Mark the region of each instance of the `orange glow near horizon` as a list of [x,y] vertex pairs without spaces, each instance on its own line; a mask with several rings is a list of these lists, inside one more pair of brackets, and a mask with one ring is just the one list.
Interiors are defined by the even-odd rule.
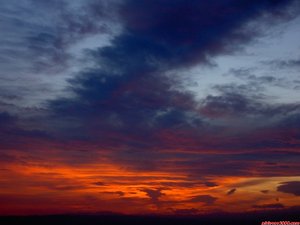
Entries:
[[206,213],[222,211],[229,212],[238,212],[256,210],[253,206],[262,205],[283,204],[288,207],[297,205],[299,198],[289,194],[276,191],[278,184],[284,182],[299,180],[300,177],[274,177],[212,176],[204,178],[215,185],[205,185],[205,182],[198,182],[190,178],[188,174],[183,173],[163,171],[150,171],[132,170],[123,166],[104,160],[99,159],[99,163],[75,165],[53,163],[49,161],[45,164],[33,161],[22,163],[5,163],[0,173],[1,184],[0,189],[1,202],[0,207],[1,214],[41,214],[64,213],[96,213],[105,211],[129,214],[151,213],[170,214],[187,209],[197,210],[201,213]]

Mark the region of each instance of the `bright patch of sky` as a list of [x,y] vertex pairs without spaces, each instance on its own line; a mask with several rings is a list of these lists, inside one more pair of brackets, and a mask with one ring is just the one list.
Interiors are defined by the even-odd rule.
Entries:
[[232,55],[224,55],[213,58],[213,62],[218,66],[212,67],[196,67],[186,72],[186,77],[189,77],[189,80],[185,82],[186,87],[191,91],[195,93],[198,99],[202,99],[209,95],[220,95],[219,91],[214,87],[224,85],[243,85],[256,92],[258,87],[269,103],[292,103],[299,102],[300,96],[300,53],[299,55],[300,46],[299,42],[300,36],[300,26],[299,28],[300,16],[290,21],[273,26],[265,30],[265,34],[247,46],[241,51]]

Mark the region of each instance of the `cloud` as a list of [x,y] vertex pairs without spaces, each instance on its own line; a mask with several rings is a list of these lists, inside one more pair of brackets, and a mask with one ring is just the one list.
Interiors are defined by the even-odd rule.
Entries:
[[84,189],[87,187],[80,185],[57,185],[49,187],[50,189],[60,191],[70,191]]
[[[235,50],[237,46],[246,44],[257,36],[243,26],[250,21],[257,20],[258,16],[267,11],[271,16],[273,11],[284,10],[283,3],[274,4],[267,1],[262,5],[252,1],[242,6],[236,0],[230,3],[217,1],[207,3],[175,1],[169,9],[166,2],[157,5],[151,1],[124,1],[120,6],[120,16],[122,23],[122,32],[113,38],[111,45],[88,51],[88,55],[95,65],[81,71],[69,81],[68,93],[72,93],[72,97],[58,98],[48,102],[47,107],[50,116],[45,119],[44,127],[56,137],[63,140],[83,140],[92,142],[100,149],[111,149],[110,158],[115,163],[125,164],[129,168],[148,171],[159,168],[160,163],[170,156],[181,157],[176,154],[164,154],[165,150],[177,151],[181,149],[201,153],[213,151],[227,155],[230,165],[221,171],[215,168],[225,164],[221,158],[202,168],[196,166],[192,168],[186,164],[197,164],[209,156],[202,157],[186,156],[186,160],[179,162],[188,173],[223,174],[250,174],[249,170],[254,164],[255,159],[250,160],[246,159],[242,162],[235,160],[234,155],[228,155],[234,151],[255,150],[267,147],[280,148],[287,145],[284,138],[273,138],[278,135],[273,118],[284,113],[288,114],[288,106],[274,107],[264,102],[261,95],[252,96],[247,93],[255,91],[249,86],[240,86],[234,85],[213,87],[221,94],[217,96],[210,95],[201,102],[196,100],[194,93],[186,90],[178,90],[176,87],[181,85],[180,73],[176,77],[169,71],[180,70],[198,64],[206,64],[212,56],[226,54]],[[220,12],[207,15],[207,11]],[[224,117],[234,119],[227,121]],[[178,17],[183,20],[178,23]],[[210,120],[216,118],[221,120]]]
[[105,192],[101,192],[99,193],[105,194],[109,194],[109,195],[113,194],[114,195],[119,195],[117,196],[122,197],[126,194],[125,193],[121,191],[109,192],[111,191],[107,191]]
[[200,213],[200,210],[199,210],[195,208],[190,208],[188,209],[172,209],[173,213],[176,215],[195,215]]
[[[272,99],[263,92],[264,88],[261,86],[265,81],[260,80],[256,83],[250,82],[245,84],[229,83],[230,84],[214,85],[212,88],[217,92],[213,95],[208,95],[200,101],[200,113],[209,118],[220,119],[228,119],[233,118],[237,120],[240,118],[246,119],[250,117],[255,117],[259,119],[263,118],[263,120],[258,123],[267,123],[269,122],[268,118],[283,119],[293,115],[294,117],[297,112],[299,112],[300,106],[298,103],[272,103]],[[281,81],[277,81],[280,83]]]
[[[47,2],[43,2],[32,0],[27,0],[20,2],[14,0],[3,3],[0,10],[1,16],[0,26],[3,34],[0,38],[1,42],[0,51],[1,58],[0,62],[1,70],[0,74],[1,84],[0,100],[11,103],[12,102],[26,107],[39,104],[45,100],[55,98],[65,87],[67,78],[84,63],[78,63],[80,52],[76,50],[78,43],[83,43],[85,39],[95,35],[102,37],[112,35],[115,25],[114,12],[117,7],[115,1],[98,1],[89,0],[84,2],[80,0],[71,2],[63,0],[59,1],[54,0]],[[40,98],[32,98],[33,95]],[[22,79],[22,83],[17,81]]]
[[218,184],[214,182],[208,181],[204,183],[207,187],[213,187],[218,186]]
[[0,120],[1,126],[2,128],[12,125],[16,120],[16,118],[8,113],[6,112],[0,112]]
[[116,191],[118,192],[114,192],[117,194],[121,197],[125,195],[125,193],[121,191]]
[[296,196],[300,196],[300,181],[289,181],[291,182],[286,182],[280,183],[282,184],[277,187],[277,191],[281,192],[286,193],[292,194]]
[[150,189],[144,188],[146,189],[141,189],[141,191],[146,193],[149,198],[151,199],[152,203],[158,206],[160,203],[160,198],[164,195],[166,195],[161,192],[161,189]]
[[195,202],[205,203],[206,205],[210,205],[214,204],[214,203],[218,198],[208,195],[200,195],[192,197],[189,201],[192,202],[197,203]]
[[234,189],[229,190],[226,195],[231,195],[235,193],[236,192],[236,188],[232,188]]
[[[243,176],[290,176],[299,174],[299,131],[299,104],[271,104],[263,94],[263,88],[259,83],[269,84],[279,82],[272,77],[253,77],[250,71],[234,71],[245,79],[255,81],[255,85],[235,83],[219,84],[212,87],[214,92],[199,100],[194,92],[182,88],[188,69],[213,64],[214,57],[237,52],[260,36],[259,28],[252,29],[251,23],[265,27],[271,20],[280,17],[284,21],[290,1],[248,0],[242,2],[237,0],[225,1],[144,0],[104,1],[89,0],[44,2],[35,0],[5,2],[0,10],[2,24],[0,42],[6,46],[0,48],[0,108],[0,131],[1,163],[10,164],[8,168],[27,168],[30,179],[35,170],[49,170],[48,165],[62,167],[61,176],[78,177],[77,170],[83,175],[79,177],[87,186],[80,183],[47,181],[32,185],[60,193],[97,190],[106,197],[97,204],[92,200],[81,207],[89,209],[101,205],[109,208],[130,208],[140,211],[149,206],[163,209],[165,205],[188,204],[187,209],[175,210],[178,214],[197,214],[199,209],[191,208],[198,204],[209,208],[216,205],[218,198],[211,194],[196,195],[190,194],[181,202],[169,201],[163,190],[169,188],[203,188],[208,191],[217,188],[219,181],[210,181],[210,177]],[[88,38],[102,39],[103,35],[110,40],[102,44]],[[120,185],[126,192],[109,189],[111,185]],[[234,194],[239,187],[227,191],[228,196]],[[139,196],[142,191],[148,199],[129,196]],[[257,183],[245,183],[246,188]],[[65,91],[58,96],[57,89]],[[120,181],[118,174],[125,172]],[[43,102],[37,108],[35,102]],[[126,172],[137,175],[127,176]],[[132,183],[142,185],[137,188]]]
[[92,185],[100,186],[104,186],[106,184],[103,182],[95,182],[91,184],[94,184]]
[[282,69],[290,69],[299,68],[300,66],[300,59],[288,59],[290,60],[276,59],[278,60],[265,61],[261,63],[267,64],[273,67],[279,69],[277,68]]
[[[262,10],[268,9],[271,15],[273,9],[276,10],[284,4],[279,3],[275,4],[267,1],[264,8],[252,1],[242,5],[234,1],[229,4],[225,2],[201,3],[194,1],[187,3],[183,1],[175,1],[170,8],[166,6],[170,3],[163,2],[159,4],[149,1],[125,1],[120,7],[120,16],[123,22],[123,32],[112,40],[111,46],[104,47],[90,52],[95,61],[100,66],[89,70],[83,71],[75,78],[70,81],[71,89],[77,98],[71,99],[58,99],[50,103],[49,107],[61,117],[68,115],[84,123],[86,118],[97,120],[98,115],[104,118],[105,124],[98,123],[100,128],[126,129],[129,124],[140,124],[144,131],[149,125],[188,126],[201,122],[201,117],[193,115],[196,105],[193,97],[190,93],[177,91],[173,88],[177,81],[165,75],[166,70],[185,67],[197,63],[206,63],[210,55],[215,55],[228,52],[228,48],[235,48],[240,43],[247,43],[252,37],[247,30],[241,28],[243,24],[260,14]],[[208,11],[220,13],[207,14]],[[143,21],[143,17],[148,22],[136,22]],[[181,17],[181,22],[176,21]]]
[[[111,35],[111,40],[109,45],[97,47],[85,51],[84,56],[88,63],[78,69],[67,82],[64,97],[56,97],[43,103],[43,110],[31,108],[25,113],[21,109],[22,118],[18,119],[6,112],[0,113],[1,148],[6,148],[8,143],[21,152],[45,159],[51,154],[49,161],[64,163],[70,165],[98,163],[100,158],[104,158],[109,163],[133,171],[160,171],[176,174],[180,171],[188,176],[187,182],[180,183],[183,187],[197,185],[201,177],[200,185],[210,187],[218,186],[215,182],[205,182],[205,176],[220,175],[225,176],[297,174],[299,166],[288,163],[289,159],[299,158],[295,151],[299,145],[299,134],[295,131],[299,126],[299,105],[271,105],[265,102],[258,86],[229,84],[212,87],[219,95],[209,95],[199,103],[192,91],[179,89],[184,78],[181,72],[193,66],[210,64],[213,57],[235,52],[256,38],[260,34],[248,28],[249,22],[255,21],[263,15],[267,14],[271,17],[285,14],[285,7],[291,1],[245,1],[243,5],[238,1],[174,1],[126,0],[112,5],[105,1],[78,1],[80,7],[64,1],[43,2],[35,1],[36,9],[32,15],[31,4],[14,2],[5,6],[8,14],[4,33],[14,38],[1,37],[7,45],[7,49],[2,49],[4,57],[4,72],[12,76],[21,72],[40,74],[56,74],[67,69],[75,56],[68,51],[81,40],[95,33]],[[4,86],[10,90],[1,91],[0,96],[7,101],[22,99],[26,95],[41,97],[38,93],[57,93],[30,75],[28,80],[24,80],[12,87],[9,82]],[[145,188],[140,190],[146,194],[154,205],[158,206],[164,194],[161,188]],[[192,196],[190,201],[213,205],[217,198],[210,195]],[[55,190],[77,190],[81,186],[71,185],[48,186]],[[116,23],[122,27],[119,34],[110,34],[110,23]],[[107,183],[89,181],[90,185],[102,186]],[[288,148],[290,152],[271,154],[284,148]],[[235,188],[228,191],[227,195],[235,194]],[[124,192],[112,192],[122,197]],[[265,76],[265,82],[273,79]],[[29,85],[26,89],[22,88],[24,83]],[[12,65],[17,67],[11,72]]]
[[251,207],[258,209],[281,209],[286,207],[282,204],[280,203],[276,203],[274,204],[266,204],[258,205],[254,205]]
[[[288,69],[283,67],[272,69],[271,71],[260,74],[266,68],[262,66],[255,68],[250,68],[230,69],[228,74],[240,79],[246,83],[246,84],[235,86],[240,88],[244,93],[252,93],[253,96],[257,96],[261,98],[263,93],[271,87],[277,87],[287,89],[297,89],[299,85],[298,84],[298,80],[292,80],[291,77],[277,76],[278,73],[284,74],[289,72],[281,69]],[[219,85],[222,89],[226,88],[226,85]]]
[[[255,1],[248,1],[241,5],[238,1],[225,2],[215,1],[208,3],[193,1],[186,2],[182,1],[178,1],[174,2],[170,5],[166,0],[159,3],[147,0],[138,3],[130,0],[125,2],[124,6],[121,10],[125,24],[129,31],[140,36],[145,37],[153,43],[163,47],[163,49],[160,60],[163,61],[167,59],[172,66],[176,63],[185,65],[194,63],[200,60],[207,60],[207,55],[213,55],[231,49],[236,49],[240,42],[244,43],[250,40],[255,32],[243,29],[239,29],[244,23],[258,15],[264,10],[269,10],[271,16],[273,10],[275,11],[284,6],[282,2],[271,3],[270,1],[264,1],[264,4],[259,4]],[[207,35],[202,35],[204,30]],[[230,44],[235,42],[235,45]]]
[[252,101],[247,97],[239,94],[238,92],[230,92],[232,93],[227,93],[223,95],[217,96],[212,96],[210,95],[206,97],[203,101],[201,111],[205,116],[214,118],[214,117],[218,118],[219,117],[234,117],[242,115],[246,113],[255,113],[255,109],[258,105],[257,104],[259,103]]

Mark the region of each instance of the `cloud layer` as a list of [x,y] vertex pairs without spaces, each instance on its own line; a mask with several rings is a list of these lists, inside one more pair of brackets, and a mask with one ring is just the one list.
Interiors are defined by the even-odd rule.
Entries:
[[[47,3],[27,0],[20,5],[16,2],[5,3],[0,12],[4,26],[2,39],[5,44],[0,50],[2,60],[0,78],[3,82],[0,86],[0,144],[1,150],[0,161],[5,165],[1,173],[5,182],[11,179],[4,174],[17,174],[24,186],[30,186],[28,192],[32,194],[34,188],[57,193],[58,199],[63,199],[61,191],[70,192],[78,197],[78,202],[67,196],[73,208],[83,203],[88,208],[95,202],[103,201],[113,212],[115,204],[132,205],[128,210],[132,212],[159,210],[184,212],[189,209],[198,213],[197,203],[209,209],[225,203],[240,193],[229,180],[233,177],[278,177],[299,176],[300,118],[300,102],[275,103],[264,94],[265,86],[280,86],[282,79],[270,76],[253,75],[251,69],[233,68],[228,71],[231,75],[248,83],[215,83],[202,99],[184,86],[189,71],[196,67],[209,69],[215,66],[214,59],[226,55],[233,55],[251,45],[263,34],[262,30],[275,22],[286,23],[299,15],[299,4],[295,1],[246,0],[214,1],[207,2],[174,0],[75,1],[71,3],[64,1],[51,1]],[[245,204],[242,208],[283,208],[285,204],[260,201]],[[298,61],[286,59],[279,62],[271,61],[267,64],[273,68],[273,64],[281,68],[297,68]],[[297,194],[293,189],[295,184],[289,181],[276,188],[280,192]],[[15,203],[29,201],[22,195],[18,201],[11,193],[4,197]],[[177,199],[176,194],[188,187],[195,188],[193,192],[186,191],[184,197]],[[80,176],[76,177],[71,170],[78,167]],[[41,172],[51,173],[51,179],[45,179]],[[99,41],[104,35],[109,41]],[[82,196],[83,189],[90,194]],[[266,188],[259,186],[258,193]],[[96,43],[87,38],[97,38]],[[180,208],[180,202],[184,203],[185,208]],[[291,88],[289,82],[283,88]],[[95,197],[95,193],[101,193],[101,197]],[[49,196],[40,196],[46,201]],[[58,173],[53,175],[50,168]],[[4,185],[2,190],[10,188]]]

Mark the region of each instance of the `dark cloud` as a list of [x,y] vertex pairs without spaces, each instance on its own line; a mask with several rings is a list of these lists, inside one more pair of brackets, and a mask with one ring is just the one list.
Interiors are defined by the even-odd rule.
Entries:
[[100,192],[100,193],[104,194],[108,194],[119,195],[117,196],[122,197],[126,194],[124,192],[120,191],[111,192],[107,191],[109,192]]
[[[124,31],[112,41],[112,45],[90,52],[97,62],[102,67],[83,72],[76,78],[71,81],[71,90],[79,97],[74,99],[61,99],[51,102],[50,107],[61,117],[63,113],[81,120],[87,118],[96,120],[97,117],[105,118],[106,124],[98,124],[106,128],[110,127],[123,126],[135,124],[139,124],[144,129],[154,120],[154,125],[158,125],[187,126],[202,119],[191,117],[195,104],[192,95],[176,91],[173,88],[177,81],[162,74],[165,70],[178,68],[197,63],[206,62],[209,55],[221,54],[236,46],[240,43],[245,43],[252,37],[245,29],[241,29],[243,23],[256,16],[263,10],[269,9],[269,13],[285,4],[279,3],[275,4],[265,0],[263,5],[250,1],[240,5],[237,0],[229,3],[216,1],[211,3],[206,3],[178,1],[171,3],[164,1],[159,3],[151,1],[125,1],[120,7],[120,15],[124,23]],[[238,101],[239,106],[243,107],[243,103]],[[210,11],[220,13],[206,13]],[[181,18],[179,24],[177,18]]]
[[282,183],[277,187],[277,191],[281,192],[286,193],[292,194],[296,196],[300,196],[300,181],[291,181],[289,182],[284,182]]
[[[2,10],[3,21],[8,35],[15,31],[15,37],[10,40],[6,39],[6,35],[2,37],[7,45],[6,52],[5,56],[14,60],[18,57],[22,57],[23,62],[27,60],[19,51],[24,49],[33,61],[33,66],[37,69],[46,69],[55,65],[55,69],[60,68],[70,57],[65,48],[69,46],[87,35],[98,33],[108,32],[108,27],[104,25],[113,18],[107,19],[114,14],[112,4],[115,4],[115,1],[111,1],[112,5],[105,1],[77,1],[73,3],[66,1],[58,1],[54,0],[49,2],[43,2],[31,0],[21,2],[11,1],[4,4]],[[106,9],[110,8],[110,15]],[[22,19],[27,16],[27,20]],[[18,45],[13,46],[14,42]],[[14,55],[12,53],[19,53]]]
[[84,189],[87,187],[80,185],[55,185],[57,186],[49,187],[49,188],[53,190],[62,191],[70,191],[82,189]]
[[39,103],[44,100],[57,96],[57,92],[63,89],[66,77],[69,77],[75,63],[80,67],[78,63],[80,52],[76,48],[76,44],[94,35],[101,37],[113,35],[117,18],[114,13],[117,8],[116,1],[95,1],[91,0],[85,1],[79,0],[70,2],[65,0],[59,1],[53,0],[46,2],[31,0],[25,0],[21,2],[13,0],[1,4],[0,15],[1,36],[0,40],[0,53],[1,57],[0,64],[1,68],[0,75],[1,82],[0,87],[0,100],[7,102],[25,106]]
[[234,76],[242,79],[251,81],[252,86],[254,84],[255,84],[257,89],[257,86],[263,83],[265,84],[265,83],[269,84],[280,80],[277,80],[277,78],[273,76],[259,76],[255,75],[257,68],[242,68],[238,69],[230,69],[228,73],[229,74],[234,75]]
[[116,191],[118,192],[114,192],[117,194],[121,197],[125,195],[125,193],[121,191]]
[[188,201],[193,202],[195,202],[198,203],[196,202],[205,203],[206,205],[210,205],[214,204],[214,203],[218,198],[208,195],[197,195],[199,196],[195,196]]
[[[257,32],[246,28],[248,22],[255,21],[263,14],[278,16],[279,11],[284,16],[285,7],[290,1],[240,1],[235,0],[227,1],[156,1],[149,0],[135,1],[123,1],[117,6],[108,4],[108,1],[90,1],[83,3],[81,10],[74,10],[70,3],[57,1],[49,2],[34,1],[37,10],[30,16],[32,10],[27,3],[19,7],[16,2],[6,6],[11,16],[6,17],[7,33],[16,38],[8,41],[8,48],[3,53],[7,64],[22,65],[24,59],[26,70],[40,72],[46,68],[62,69],[66,67],[70,58],[67,49],[81,38],[97,33],[109,33],[108,24],[116,18],[122,27],[121,33],[114,37],[109,46],[86,51],[87,57],[91,61],[88,68],[80,70],[75,77],[69,79],[66,92],[73,97],[63,97],[52,100],[43,105],[45,111],[32,113],[20,127],[15,127],[10,134],[5,133],[0,140],[13,143],[22,140],[26,145],[31,142],[30,151],[38,150],[40,142],[52,140],[61,157],[69,164],[97,160],[94,156],[103,151],[107,151],[107,157],[113,162],[126,165],[126,168],[144,170],[160,170],[162,164],[167,166],[163,169],[173,171],[177,169],[190,174],[192,178],[205,175],[241,175],[278,173],[279,167],[269,165],[268,170],[260,170],[262,161],[266,158],[263,151],[242,156],[243,151],[274,148],[297,147],[298,134],[299,106],[294,105],[273,107],[261,102],[263,96],[247,94],[260,90],[257,86],[221,85],[213,87],[220,95],[210,95],[201,102],[196,101],[194,93],[177,89],[181,85],[180,70],[194,65],[211,63],[211,57],[234,52],[257,37]],[[246,125],[240,129],[234,128],[227,123],[219,124],[210,118],[223,118],[224,116],[259,117],[253,125],[262,125],[254,131],[248,131]],[[158,204],[163,194],[161,189],[142,189],[154,203]],[[10,126],[14,119],[6,113],[0,113],[0,121],[3,126]],[[212,204],[215,200],[213,196],[195,196],[192,200]],[[263,119],[279,116],[279,122],[269,124]],[[18,87],[14,87],[15,94],[8,93],[6,99],[21,95]],[[35,21],[43,20],[47,21],[56,18],[52,23],[41,26]],[[190,150],[193,154],[184,155],[177,152]],[[216,186],[215,182],[205,182],[206,187]],[[178,76],[173,76],[169,71],[179,70]],[[36,93],[29,88],[26,92],[32,95]],[[231,189],[227,195],[233,194],[236,189]],[[281,155],[271,159],[277,162]],[[286,161],[292,157],[286,153]],[[93,184],[101,187],[101,181]],[[273,78],[264,77],[266,82]],[[33,18],[27,21],[23,17]],[[284,168],[293,172],[292,168]],[[57,187],[63,189],[69,187]]]
[[3,150],[10,147],[15,146],[16,148],[16,144],[20,142],[19,138],[18,140],[19,135],[18,135],[21,131],[18,126],[18,120],[20,120],[16,116],[4,111],[5,112],[0,112],[0,125],[1,123],[0,130],[0,148]]
[[213,187],[218,186],[218,184],[214,182],[206,181],[208,182],[203,183],[208,187]]
[[200,213],[200,210],[195,208],[191,208],[187,209],[171,209],[174,214],[179,215],[195,215]]
[[[86,166],[90,163],[101,164],[103,159],[107,163],[129,171],[158,171],[173,174],[186,174],[187,178],[174,179],[166,176],[165,182],[149,177],[152,181],[143,183],[147,188],[139,189],[149,198],[146,202],[158,207],[169,202],[163,200],[165,186],[186,188],[198,186],[210,189],[219,185],[205,177],[228,176],[278,176],[295,175],[299,173],[299,139],[300,109],[299,104],[285,104],[271,105],[263,94],[264,87],[260,84],[274,84],[282,81],[270,76],[260,77],[253,75],[251,70],[229,71],[250,82],[242,85],[233,83],[212,86],[215,94],[198,101],[195,93],[182,89],[185,70],[197,65],[211,65],[213,57],[236,52],[258,37],[260,29],[250,25],[259,23],[263,27],[269,24],[272,19],[286,19],[291,1],[251,0],[217,0],[207,1],[189,0],[138,0],[110,1],[106,0],[48,1],[29,0],[20,2],[13,0],[2,3],[0,11],[1,42],[0,51],[0,106],[5,109],[0,112],[0,161],[4,163],[18,162],[23,165],[37,165],[30,161],[41,163],[59,163],[58,169],[62,166]],[[108,182],[102,183],[99,170],[99,181],[89,183],[87,187],[71,181],[53,183],[49,181],[31,184],[35,187],[46,187],[52,191],[61,192],[108,186]],[[94,35],[108,35],[112,40],[103,47],[94,47],[81,53],[80,59],[71,50],[78,43]],[[44,79],[55,80],[63,71],[68,78],[67,72],[73,65],[77,72],[68,79],[63,97],[56,97],[56,87],[65,85],[56,80],[50,88]],[[115,203],[140,205],[139,199],[126,198],[123,191],[99,192],[113,196],[112,205],[102,200],[109,208]],[[210,195],[196,195],[182,203],[199,203],[205,206],[212,206],[218,198]],[[297,189],[299,185],[289,182],[280,185],[277,190],[298,195]],[[45,98],[49,99],[38,108],[25,107],[34,103],[25,101],[29,97],[34,102]],[[198,209],[174,209],[175,214],[198,214]],[[280,204],[252,206],[256,208],[280,208]],[[138,177],[129,177],[126,183],[140,182]],[[226,192],[228,196],[234,194],[239,186]],[[260,184],[255,182],[240,184],[246,186]],[[285,62],[290,66],[295,62]],[[18,104],[24,100],[24,105]],[[6,154],[12,149],[12,154]],[[94,203],[99,200],[89,200]]]
[[1,126],[2,128],[6,126],[8,126],[14,123],[16,119],[17,118],[13,116],[6,112],[0,112],[0,120]]
[[148,189],[144,188],[146,189],[141,189],[141,191],[146,193],[149,198],[151,199],[152,203],[158,206],[160,203],[160,198],[164,195],[166,195],[161,192],[163,190],[159,189]]
[[269,193],[269,190],[261,190],[261,193],[265,194]]
[[236,188],[234,188],[230,190],[225,194],[227,195],[231,195],[235,193],[236,192]]
[[258,205],[254,205],[251,207],[258,209],[282,209],[286,207],[282,204],[280,203],[276,203],[274,204],[266,204]]
[[[267,146],[279,148],[288,146],[284,138],[274,139],[275,134],[265,128],[269,126],[267,118],[274,118],[270,115],[289,113],[286,107],[272,107],[261,101],[260,95],[250,96],[248,92],[255,92],[254,88],[234,85],[214,87],[220,92],[219,96],[209,96],[199,104],[194,97],[193,93],[176,89],[181,81],[175,76],[171,76],[167,71],[207,62],[211,56],[227,53],[231,49],[257,37],[242,26],[267,10],[270,15],[286,4],[266,1],[258,3],[251,1],[241,5],[238,1],[226,2],[215,1],[211,3],[206,3],[178,1],[171,3],[163,1],[158,4],[151,1],[124,1],[120,7],[120,16],[123,22],[123,31],[111,41],[111,45],[92,50],[88,53],[96,66],[80,72],[77,76],[69,81],[69,92],[73,93],[74,98],[60,98],[47,103],[51,115],[45,127],[51,127],[51,132],[62,139],[79,139],[96,143],[99,149],[112,149],[111,156],[114,162],[126,164],[130,168],[145,170],[158,169],[163,159],[171,156],[161,152],[165,149],[182,149],[200,152],[204,149],[211,149],[230,152],[239,149],[261,149]],[[186,161],[177,162],[189,171],[215,173],[221,172],[217,167],[225,163],[221,160],[210,163],[207,168],[188,168],[193,164],[198,165],[202,159],[189,156]],[[239,129],[233,128],[228,124],[211,124],[206,118],[225,117],[259,118],[252,123],[245,119],[244,128]],[[232,174],[237,173],[246,174],[255,163],[248,160],[235,162],[228,157],[228,166],[221,173]],[[257,132],[252,133],[247,130],[247,126],[258,126]],[[208,10],[220,13],[207,14]],[[178,24],[178,18],[183,19]]]
[[300,66],[300,59],[295,59],[285,60],[281,59],[283,60],[274,60],[261,62],[264,64],[267,64],[273,67],[279,69],[277,68],[282,69],[290,69],[299,68]]
[[[298,87],[297,80],[292,81],[288,78],[290,77],[276,77],[278,76],[271,74],[273,73],[266,75],[256,75],[256,74],[259,70],[259,68],[241,68],[239,69],[230,69],[228,73],[229,74],[234,76],[242,80],[247,82],[247,84],[240,85],[236,85],[236,89],[240,87],[239,93],[243,92],[244,93],[252,93],[253,96],[256,96],[261,98],[263,93],[266,89],[268,87],[275,86],[273,87],[278,87],[286,89],[297,89]],[[223,85],[219,86],[224,89],[229,85]],[[287,73],[287,71],[283,70],[280,72],[283,74]],[[278,72],[278,68],[274,70]],[[264,67],[260,68],[262,70],[263,68]],[[285,68],[281,68],[279,69],[283,69]]]
[[[290,116],[295,116],[298,112],[299,114],[300,106],[298,103],[291,103],[287,104],[283,103],[279,104],[269,104],[271,101],[270,97],[267,97],[262,91],[261,84],[266,82],[261,80],[256,83],[251,82],[246,84],[237,84],[235,83],[218,85],[214,85],[213,89],[217,91],[217,94],[213,95],[209,95],[202,100],[200,107],[200,112],[204,115],[208,117],[215,118],[223,118],[230,117],[234,118],[243,117],[245,118],[254,116],[258,118],[264,118],[265,122],[268,122],[265,119],[272,117],[273,118],[283,119]],[[281,81],[277,81],[280,83]]]
[[258,104],[258,103],[253,101],[245,96],[242,95],[236,92],[230,92],[232,93],[227,93],[223,95],[217,96],[207,96],[203,101],[201,111],[205,116],[214,118],[215,117],[234,117],[247,114],[252,113],[256,112],[253,109],[257,108]]
[[95,182],[91,184],[94,184],[92,185],[100,186],[104,186],[106,184],[103,182]]
[[236,28],[240,28],[247,20],[259,15],[263,10],[269,10],[270,14],[286,4],[280,1],[276,2],[266,1],[261,2],[251,1],[245,1],[241,5],[239,1],[215,1],[207,3],[196,1],[176,1],[171,3],[168,1],[152,1],[146,0],[138,3],[130,0],[126,2],[121,10],[127,29],[136,36],[145,37],[154,44],[163,48],[160,61],[167,61],[170,65],[178,64],[185,65],[192,64],[200,60],[207,60],[207,56],[217,54],[223,51],[227,51],[230,49],[236,49],[240,42],[244,43],[250,40],[254,31],[237,30]]

